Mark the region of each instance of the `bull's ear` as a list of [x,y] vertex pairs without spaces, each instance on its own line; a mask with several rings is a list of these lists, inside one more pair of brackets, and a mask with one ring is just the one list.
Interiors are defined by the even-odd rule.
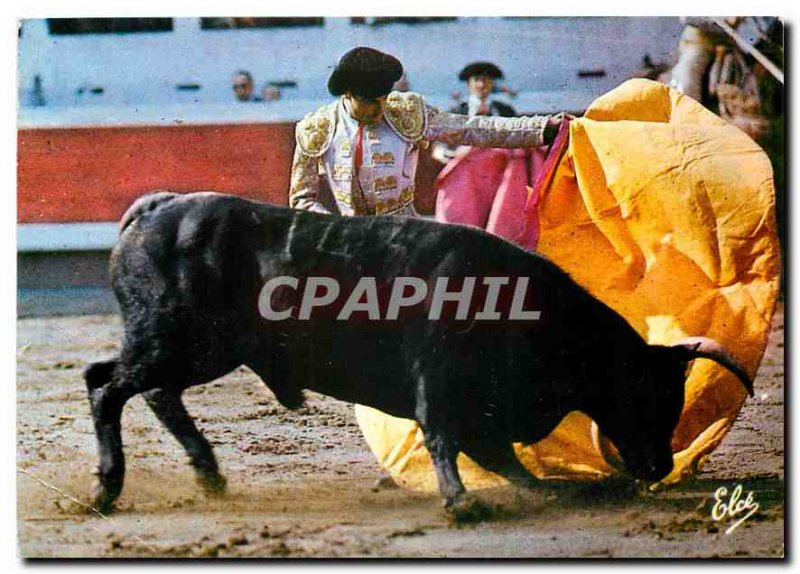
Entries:
[[670,346],[688,361],[697,358],[705,358],[713,360],[726,368],[738,377],[744,386],[750,396],[754,396],[753,383],[746,370],[731,353],[718,342],[712,339],[704,337],[690,337]]

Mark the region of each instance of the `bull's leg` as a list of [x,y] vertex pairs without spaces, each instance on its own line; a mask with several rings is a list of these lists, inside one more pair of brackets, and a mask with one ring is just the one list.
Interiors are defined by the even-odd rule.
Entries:
[[434,468],[441,496],[446,509],[456,506],[464,497],[465,489],[459,475],[456,462],[459,451],[452,440],[429,429],[424,432],[426,446],[430,454]]
[[224,492],[226,485],[226,479],[219,473],[217,462],[210,444],[195,424],[182,402],[179,391],[159,389],[149,391],[143,395],[147,403],[159,420],[179,442],[187,453],[200,483],[208,494],[216,494]]
[[454,439],[446,434],[437,432],[429,428],[426,432],[424,424],[423,427],[426,446],[429,451],[434,467],[440,492],[445,509],[452,519],[458,522],[474,522],[484,520],[490,515],[490,510],[482,501],[469,495],[466,491],[460,478],[456,462],[459,450]]
[[442,380],[427,372],[420,366],[420,373],[417,377],[415,415],[422,429],[426,445],[432,460],[441,496],[446,509],[453,509],[464,496],[465,489],[458,473],[456,462],[459,451],[457,440],[457,417],[450,416],[450,404],[443,397],[445,386]]
[[114,376],[119,364],[116,360],[91,364],[84,372],[89,397],[91,412],[97,437],[100,462],[97,472],[98,481],[93,493],[93,506],[105,514],[113,509],[114,502],[121,492],[124,480],[125,463],[121,437],[120,419],[123,408],[128,399],[137,394],[137,390],[118,381],[118,377]]
[[456,521],[471,521],[482,519],[481,512],[475,513],[480,508],[476,500],[467,496],[464,486],[459,475],[456,461],[460,450],[458,442],[459,432],[459,415],[456,404],[447,395],[448,390],[445,379],[436,372],[436,368],[426,369],[424,365],[418,363],[417,368],[415,417],[422,429],[426,446],[431,458],[445,511]]
[[531,488],[541,484],[539,480],[524,467],[515,454],[511,442],[506,440],[500,440],[494,441],[484,440],[482,441],[465,441],[463,447],[464,453],[485,469],[500,475],[516,486],[527,488]]
[[277,400],[285,407],[289,409],[297,409],[303,406],[305,401],[302,388],[298,385],[296,377],[292,377],[288,361],[279,359],[265,360],[259,358],[246,363],[272,391],[275,395]]

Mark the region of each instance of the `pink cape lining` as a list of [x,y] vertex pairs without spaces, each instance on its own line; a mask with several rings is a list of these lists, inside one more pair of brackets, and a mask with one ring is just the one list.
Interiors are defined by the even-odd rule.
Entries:
[[563,121],[556,138],[548,150],[537,148],[519,150],[471,148],[454,159],[440,173],[435,183],[436,197],[436,219],[441,222],[473,225],[534,251],[539,239],[539,228],[537,206],[541,191],[550,184],[557,165],[567,146],[568,140],[568,121]]

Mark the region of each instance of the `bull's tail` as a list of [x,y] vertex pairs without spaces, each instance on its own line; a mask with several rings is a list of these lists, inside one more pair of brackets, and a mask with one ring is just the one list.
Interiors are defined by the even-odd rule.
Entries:
[[180,194],[164,191],[158,191],[138,198],[127,210],[121,219],[120,224],[120,234],[135,220],[144,213],[152,211],[166,202],[170,201]]

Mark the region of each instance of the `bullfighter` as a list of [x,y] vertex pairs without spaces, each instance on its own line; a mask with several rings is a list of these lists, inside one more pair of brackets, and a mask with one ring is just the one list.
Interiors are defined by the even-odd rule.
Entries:
[[449,111],[456,113],[470,115],[486,115],[506,117],[513,117],[517,115],[513,107],[499,100],[489,98],[494,92],[495,84],[498,80],[502,80],[504,76],[500,68],[491,62],[474,62],[464,67],[459,73],[458,79],[467,83],[469,90],[468,100],[459,104]]
[[[512,118],[461,115],[441,111],[430,105],[417,93],[392,91],[393,83],[403,75],[403,65],[393,56],[368,47],[357,47],[343,55],[329,78],[328,91],[339,99],[305,116],[296,127],[296,146],[292,169],[289,203],[294,208],[346,216],[387,214],[417,216],[413,205],[415,177],[420,150],[434,140],[448,144],[493,148],[527,148],[539,146],[552,140],[562,120],[561,116],[536,116]],[[326,197],[319,175],[323,173],[333,197]]]

